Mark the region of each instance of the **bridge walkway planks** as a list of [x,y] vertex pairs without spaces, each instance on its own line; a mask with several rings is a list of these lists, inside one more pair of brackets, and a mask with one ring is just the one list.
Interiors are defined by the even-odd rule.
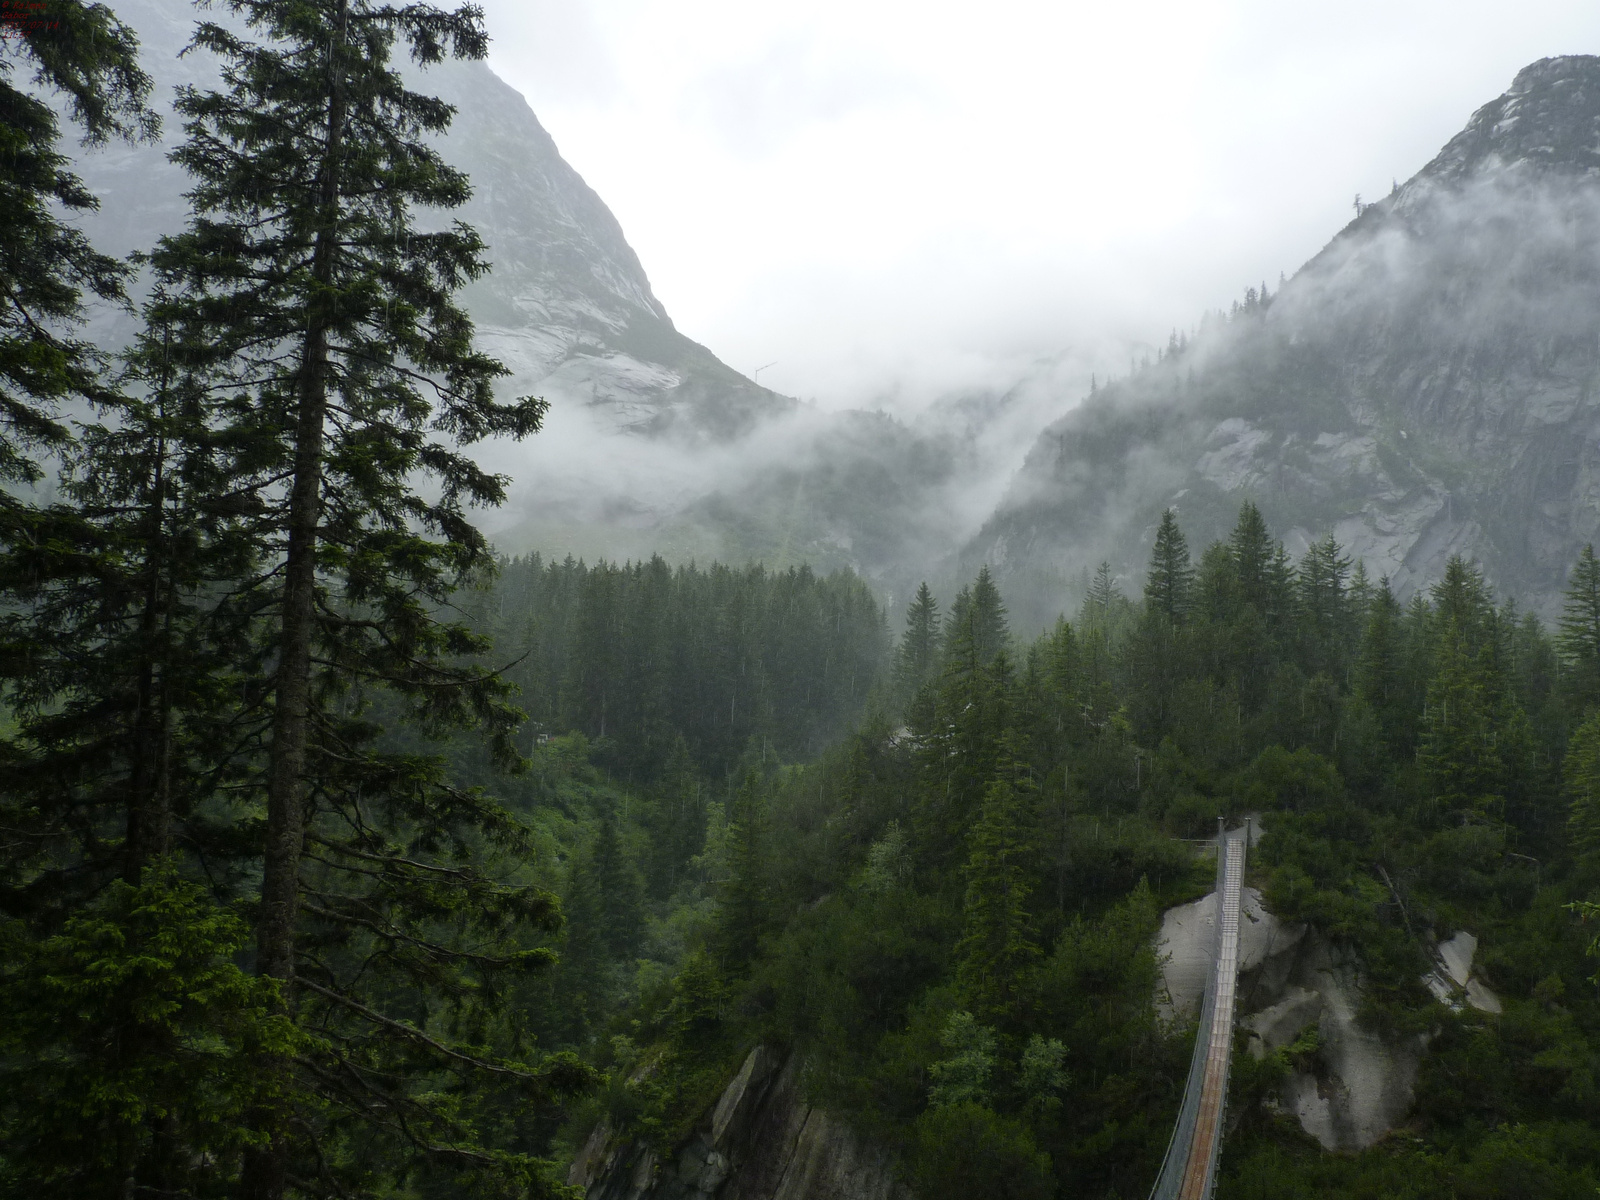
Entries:
[[1235,1011],[1243,876],[1250,828],[1224,833],[1219,824],[1216,947],[1185,1093],[1163,1166],[1150,1200],[1209,1200],[1215,1179],[1225,1107]]

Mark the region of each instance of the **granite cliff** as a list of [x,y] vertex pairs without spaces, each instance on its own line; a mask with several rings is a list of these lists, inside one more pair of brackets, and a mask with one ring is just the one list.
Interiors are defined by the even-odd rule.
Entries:
[[801,1088],[802,1058],[757,1045],[691,1135],[669,1155],[660,1155],[639,1141],[616,1135],[607,1121],[597,1125],[571,1167],[567,1183],[582,1189],[587,1200],[910,1200],[891,1155],[825,1111],[806,1103]]
[[1175,338],[1156,361],[1092,394],[1042,433],[1001,505],[962,555],[967,565],[988,561],[1047,618],[1061,586],[1105,560],[1132,585],[1140,578],[1160,512],[1174,507],[1196,548],[1225,533],[1244,499],[1254,500],[1292,552],[1331,532],[1375,579],[1387,575],[1402,597],[1434,580],[1452,553],[1477,559],[1498,589],[1549,615],[1577,551],[1600,527],[1600,57],[1573,56],[1543,60],[1528,67],[1420,172],[1358,216],[1277,291],[1251,289],[1231,313],[1209,317],[1192,338]]
[[[493,272],[468,288],[464,298],[485,346],[513,368],[509,388],[544,395],[556,405],[590,407],[612,428],[726,438],[749,428],[756,420],[792,409],[794,402],[754,384],[676,329],[612,212],[564,158],[525,100],[483,64],[452,61],[413,75],[411,84],[456,106],[457,114],[444,146],[445,159],[471,176],[474,197],[454,214],[484,235]],[[216,86],[216,62],[202,52],[180,56],[197,19],[228,21],[221,8],[203,12],[185,0],[121,0],[114,8],[140,34],[143,64],[154,80],[153,103],[166,113],[163,143],[80,154],[75,167],[103,204],[83,225],[100,249],[119,255],[148,248],[158,237],[183,227],[185,176],[165,156],[183,133],[169,109],[176,85]],[[126,340],[129,318],[105,315],[96,329],[101,342],[114,346]],[[418,224],[442,218],[423,212]]]

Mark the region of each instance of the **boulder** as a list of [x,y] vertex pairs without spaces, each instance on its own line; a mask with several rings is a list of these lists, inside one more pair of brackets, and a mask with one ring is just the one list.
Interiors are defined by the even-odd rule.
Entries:
[[[1239,1011],[1249,1050],[1259,1058],[1290,1044],[1313,1024],[1318,1026],[1320,1046],[1308,1070],[1297,1067],[1282,1091],[1281,1103],[1326,1149],[1357,1150],[1371,1145],[1402,1120],[1411,1106],[1421,1047],[1415,1040],[1391,1043],[1358,1023],[1362,987],[1356,963],[1321,935],[1303,925],[1284,922],[1267,910],[1258,890],[1244,890],[1240,940]],[[1210,969],[1215,937],[1216,899],[1214,894],[1165,912],[1158,942],[1163,974],[1156,999],[1159,1013],[1167,1020],[1191,1019],[1197,1013]]]

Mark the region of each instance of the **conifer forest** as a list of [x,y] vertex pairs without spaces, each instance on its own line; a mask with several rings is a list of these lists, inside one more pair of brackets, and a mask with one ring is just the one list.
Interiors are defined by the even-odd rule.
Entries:
[[[1163,916],[1212,892],[1218,819],[1256,829],[1245,880],[1277,923],[1321,944],[1359,986],[1347,1024],[1408,1063],[1409,1102],[1383,1136],[1330,1151],[1294,1115],[1293,1088],[1331,1091],[1328,1009],[1284,1039],[1235,1037],[1217,1187],[1218,1200],[1573,1198],[1600,1189],[1600,563],[1592,546],[1570,563],[1558,621],[1522,609],[1461,554],[1426,584],[1398,588],[1329,535],[1292,554],[1248,495],[1223,539],[1190,545],[1180,505],[1159,515],[1141,574],[1101,567],[1043,631],[1008,621],[1005,577],[983,565],[950,588],[895,596],[864,572],[773,562],[505,553],[479,529],[514,481],[481,465],[479,446],[540,438],[546,401],[510,393],[461,296],[492,267],[482,236],[454,214],[473,189],[449,158],[452,107],[427,92],[428,67],[487,55],[481,12],[366,0],[228,0],[184,14],[221,76],[177,93],[174,162],[187,177],[183,228],[124,260],[97,250],[72,219],[100,204],[73,172],[75,145],[149,145],[160,125],[137,38],[108,5],[43,0],[50,20],[16,26],[0,60],[0,1196],[10,1200],[508,1200],[673,1195],[674,1164],[757,1049],[793,1066],[803,1097],[886,1163],[896,1196],[927,1200],[1144,1198],[1160,1170],[1189,1071],[1197,1013],[1164,1001]],[[1429,978],[1455,931],[1472,931],[1474,1002]],[[634,1191],[580,1173],[599,1146],[630,1147]],[[97,305],[137,321],[129,346],[98,345],[80,322]]]

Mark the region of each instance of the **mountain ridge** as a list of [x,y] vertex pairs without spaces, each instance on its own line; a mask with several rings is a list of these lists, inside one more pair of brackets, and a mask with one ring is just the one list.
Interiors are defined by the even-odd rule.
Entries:
[[1037,624],[1051,620],[1072,584],[1105,559],[1129,586],[1141,578],[1151,535],[1162,508],[1175,507],[1196,548],[1225,533],[1243,500],[1255,501],[1293,553],[1331,532],[1375,579],[1386,575],[1402,596],[1431,583],[1452,553],[1477,559],[1503,592],[1550,616],[1578,548],[1600,534],[1600,340],[1600,57],[1570,56],[1533,63],[1414,176],[1342,229],[1273,296],[1250,293],[1230,317],[1206,321],[1197,337],[1143,370],[1101,389],[1043,430],[1002,503],[960,555],[965,570],[987,561],[1022,594],[1021,607]]
[[[487,244],[491,273],[465,288],[463,298],[485,346],[502,357],[513,373],[506,390],[543,394],[557,406],[587,409],[618,430],[716,439],[734,436],[765,416],[790,411],[796,402],[753,383],[676,329],[613,213],[565,159],[525,99],[482,63],[447,61],[424,70],[401,64],[409,85],[454,105],[456,118],[440,146],[447,162],[468,174],[474,194],[459,210],[417,213],[419,229],[460,219],[477,228]],[[175,85],[215,86],[215,61],[203,53],[181,54],[192,33],[196,10],[185,0],[119,0],[115,10],[141,37],[141,60],[154,79],[152,101],[167,117],[161,143],[78,153],[73,165],[103,206],[82,219],[83,231],[105,252],[122,255],[149,248],[161,235],[179,231],[187,217],[184,174],[165,158],[183,132],[170,107]],[[94,339],[110,349],[127,342],[134,328],[125,314],[101,312],[92,326]]]

